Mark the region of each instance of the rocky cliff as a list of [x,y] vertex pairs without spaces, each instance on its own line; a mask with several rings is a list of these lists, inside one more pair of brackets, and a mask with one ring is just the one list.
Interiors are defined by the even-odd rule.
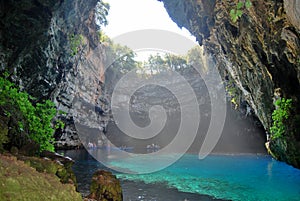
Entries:
[[[0,3],[0,65],[0,72],[7,71],[10,75],[10,79],[19,85],[21,89],[28,91],[32,96],[37,98],[37,100],[50,99],[56,103],[58,109],[65,112],[58,117],[66,123],[65,129],[56,132],[57,147],[62,148],[68,148],[81,146],[80,140],[77,134],[74,122],[78,117],[83,118],[90,116],[89,126],[96,128],[100,131],[105,127],[108,118],[104,117],[103,112],[95,112],[98,111],[104,111],[108,104],[104,88],[104,75],[103,60],[104,56],[102,48],[99,42],[95,20],[95,8],[98,1],[96,0],[77,1],[69,0],[25,0],[19,1],[7,0],[1,0]],[[84,104],[89,103],[91,110],[89,111],[82,110],[82,105],[73,106],[79,102]]]
[[[299,18],[300,14],[300,1],[296,0],[285,0],[267,1],[251,0],[251,5],[246,10],[246,6],[238,7],[239,1],[243,6],[246,1],[196,0],[161,0],[173,20],[177,23],[179,27],[185,27],[196,37],[199,43],[205,47],[207,54],[213,55],[216,59],[218,68],[225,81],[233,81],[234,87],[239,90],[239,94],[237,104],[244,100],[246,100],[262,123],[268,134],[272,125],[272,113],[275,108],[273,103],[278,99],[283,98],[293,99],[293,107],[290,120],[284,124],[287,131],[281,138],[271,138],[269,145],[271,150],[276,158],[287,162],[297,167],[300,167],[300,142],[299,119],[300,110],[299,106],[300,90],[300,22]],[[233,16],[230,13],[232,9],[237,20],[233,20]],[[241,15],[237,17],[236,10],[241,10]]]

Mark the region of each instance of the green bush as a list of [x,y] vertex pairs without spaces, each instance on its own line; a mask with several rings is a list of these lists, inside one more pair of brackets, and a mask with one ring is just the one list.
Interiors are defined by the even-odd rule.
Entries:
[[[54,123],[52,121],[56,115],[57,111],[53,102],[47,100],[41,103],[38,103],[34,106],[31,101],[35,99],[25,92],[21,92],[15,85],[5,78],[0,77],[0,106],[4,110],[6,114],[19,116],[23,117],[10,117],[17,119],[16,128],[11,128],[19,133],[27,132],[29,138],[35,142],[40,145],[40,151],[47,150],[54,151],[54,146],[53,144],[54,140],[53,136],[56,126],[62,127],[64,126],[60,120]],[[1,144],[6,141],[2,140]],[[2,138],[5,140],[5,138],[1,137]],[[15,137],[18,138],[18,136]]]
[[83,46],[83,43],[84,39],[82,34],[70,34],[68,38],[69,42],[69,44],[71,52],[71,56],[75,56],[78,52],[79,49],[82,44]]
[[238,19],[243,15],[243,11],[246,9],[249,10],[252,6],[252,4],[250,0],[246,0],[245,2],[241,1],[238,2],[236,6],[236,8],[230,10],[230,13],[231,19],[234,23],[237,22]]
[[289,119],[292,107],[292,99],[288,99],[282,98],[283,99],[278,99],[275,103],[276,109],[274,110],[272,114],[273,124],[271,128],[270,129],[271,135],[272,133],[271,138],[274,139],[280,138],[285,134],[287,130],[287,126],[286,126],[288,119]]

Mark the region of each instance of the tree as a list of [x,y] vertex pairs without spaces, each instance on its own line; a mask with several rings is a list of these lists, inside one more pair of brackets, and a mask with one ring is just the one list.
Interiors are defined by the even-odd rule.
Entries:
[[96,18],[96,22],[100,29],[101,25],[102,25],[106,26],[108,23],[107,16],[109,12],[110,6],[109,4],[104,2],[101,0],[97,3],[95,10],[96,12],[95,11]]
[[113,41],[108,38],[109,39],[106,39],[105,47],[106,51],[106,64],[114,69],[114,70],[119,72],[123,74],[127,73],[134,69],[137,69],[138,65],[141,65],[134,59],[136,55],[134,51],[128,47],[118,44],[113,43]]
[[164,58],[160,57],[162,56],[158,54],[154,55],[150,55],[147,62],[146,63],[146,68],[150,71],[151,75],[158,73],[159,73],[163,72],[167,70],[166,63],[164,59]]
[[175,71],[180,71],[188,67],[187,60],[185,56],[176,55],[170,54],[166,54],[165,58],[166,62],[170,69],[170,70]]

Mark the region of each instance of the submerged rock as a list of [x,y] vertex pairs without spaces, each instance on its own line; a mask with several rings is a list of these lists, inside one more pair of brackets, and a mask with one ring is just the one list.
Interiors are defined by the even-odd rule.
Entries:
[[88,196],[87,200],[90,199],[100,201],[122,201],[123,199],[122,191],[121,187],[120,182],[111,172],[103,170],[99,170],[94,173],[94,174],[92,178],[92,182],[90,188],[90,193],[92,193]]

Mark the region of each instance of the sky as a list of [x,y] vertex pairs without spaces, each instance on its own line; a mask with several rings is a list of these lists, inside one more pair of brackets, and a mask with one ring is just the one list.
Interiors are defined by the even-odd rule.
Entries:
[[103,0],[110,4],[110,9],[108,17],[108,24],[106,27],[102,27],[103,31],[112,39],[122,34],[138,30],[151,29],[155,29],[171,31],[184,36],[193,41],[196,41],[195,37],[190,34],[188,30],[184,29],[180,29],[171,19],[165,9],[163,3],[156,0]]
[[181,34],[193,40],[195,40],[194,38],[186,29],[182,30],[172,21],[165,9],[162,2],[160,2],[157,0],[103,0],[110,4],[110,9],[108,17],[108,26],[104,27],[104,32],[109,36],[113,38],[114,37],[127,32],[144,29],[159,29],[171,31]]

